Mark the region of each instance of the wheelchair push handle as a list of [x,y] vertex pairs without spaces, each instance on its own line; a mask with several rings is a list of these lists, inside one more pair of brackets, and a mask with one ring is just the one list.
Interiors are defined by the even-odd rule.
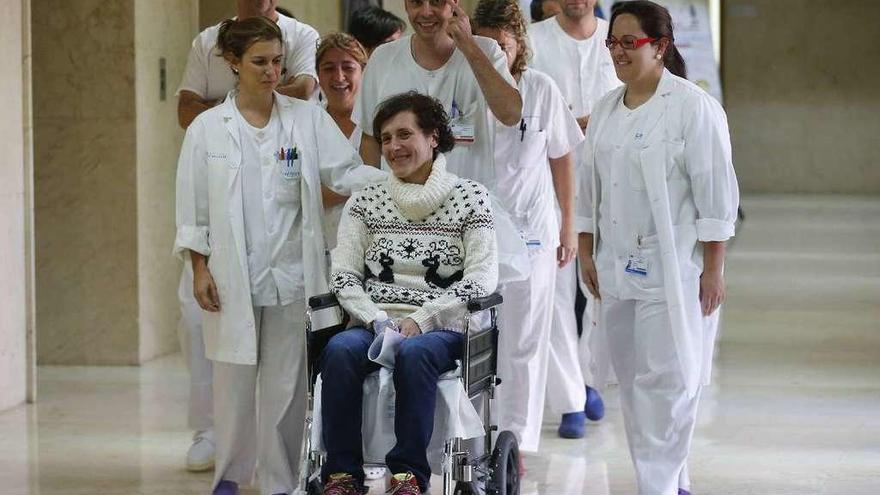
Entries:
[[486,310],[499,305],[503,302],[503,298],[500,293],[496,292],[483,297],[471,299],[467,304],[467,310],[472,313]]
[[[486,296],[472,299],[467,302],[467,310],[472,313],[486,310],[499,305],[503,302],[503,298],[500,293],[495,292]],[[319,295],[313,296],[308,299],[308,306],[312,309],[319,309],[339,305],[338,301],[335,295],[331,293],[327,293]]]

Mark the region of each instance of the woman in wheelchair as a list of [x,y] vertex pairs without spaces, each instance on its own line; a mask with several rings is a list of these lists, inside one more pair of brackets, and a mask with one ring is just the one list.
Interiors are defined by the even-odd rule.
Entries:
[[341,221],[337,248],[332,252],[331,290],[357,325],[331,338],[318,363],[322,379],[321,413],[327,457],[321,472],[325,495],[352,495],[364,493],[362,438],[362,386],[367,375],[380,367],[366,357],[374,336],[372,326],[378,312],[385,311],[394,319],[405,338],[397,352],[393,377],[396,394],[394,427],[397,443],[386,456],[386,464],[392,475],[390,492],[400,495],[413,495],[427,491],[431,473],[426,452],[432,435],[438,377],[454,369],[461,356],[464,337],[460,328],[468,300],[490,294],[495,288],[498,276],[497,247],[488,192],[480,183],[458,177],[446,170],[444,154],[455,145],[448,117],[439,101],[412,91],[392,97],[381,104],[373,122],[373,135],[380,137],[382,154],[393,173],[386,182],[367,187],[349,199]]

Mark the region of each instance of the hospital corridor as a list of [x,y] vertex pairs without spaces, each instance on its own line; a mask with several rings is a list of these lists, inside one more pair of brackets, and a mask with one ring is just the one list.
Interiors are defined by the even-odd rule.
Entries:
[[[880,485],[875,467],[880,463],[880,335],[876,334],[880,285],[880,231],[875,220],[880,213],[880,201],[863,199],[747,197],[743,203],[750,213],[730,255],[730,302],[724,309],[723,334],[719,340],[714,384],[703,399],[694,449],[700,459],[692,466],[696,480],[711,480],[710,494],[874,494]],[[41,402],[0,415],[0,461],[4,493],[20,495],[53,494],[198,494],[210,476],[189,474],[179,464],[189,439],[183,422],[187,390],[185,368],[176,354],[138,368],[40,367]],[[589,428],[584,441],[575,443],[556,437],[554,424],[544,424],[542,453],[526,456],[527,475],[522,494],[606,495],[635,492],[614,389],[608,394],[606,420]]]
[[0,42],[6,49],[0,79],[0,142],[5,151],[0,166],[0,495],[879,495],[880,487],[880,123],[880,44],[873,38],[880,2],[860,0],[0,0]]

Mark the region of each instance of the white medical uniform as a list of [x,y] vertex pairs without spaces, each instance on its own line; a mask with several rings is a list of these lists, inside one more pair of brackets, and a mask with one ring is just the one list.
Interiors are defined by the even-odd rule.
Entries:
[[[228,92],[235,88],[237,83],[228,63],[219,53],[216,46],[220,23],[202,31],[193,41],[183,78],[178,89],[178,93],[184,90],[192,92],[204,99],[215,100],[225,97]],[[285,71],[283,77],[284,81],[301,75],[308,75],[318,81],[315,58],[319,34],[314,28],[295,19],[278,14],[278,25],[282,32],[283,67]]]
[[[529,65],[547,74],[555,81],[574,116],[578,118],[590,115],[596,102],[606,93],[621,84],[616,75],[610,53],[604,44],[609,28],[608,22],[597,18],[597,29],[587,40],[577,40],[568,35],[560,26],[556,16],[529,26],[528,33],[533,56]],[[601,361],[606,353],[591,344],[597,340],[591,337],[592,325],[585,326],[581,340],[588,345],[579,345],[574,307],[578,280],[576,264],[572,263],[558,270],[556,279],[548,383],[548,405],[557,414],[583,411],[586,398],[584,384],[600,387],[606,384],[597,382],[590,371],[595,368],[605,366]],[[582,165],[584,150],[582,146],[574,151],[576,169]]]
[[[372,136],[372,122],[377,108],[387,97],[413,90],[437,98],[452,118],[452,103],[461,115],[456,122],[473,130],[473,141],[457,140],[454,149],[446,154],[448,170],[461,177],[473,179],[485,185],[491,191],[495,191],[494,164],[494,134],[487,102],[472,70],[463,54],[457,48],[444,66],[436,70],[423,69],[414,59],[411,48],[412,34],[380,46],[374,51],[366,68],[351,120],[360,125],[365,134]],[[517,87],[507,68],[507,59],[495,41],[484,37],[475,36],[476,42],[496,69],[512,87]],[[387,168],[383,157],[383,168]]]
[[[201,310],[193,295],[193,273],[188,257],[181,275],[178,292],[181,312],[181,318],[178,325],[178,335],[183,356],[190,373],[190,389],[188,409],[188,426],[194,430],[206,430],[213,427],[212,403],[212,363],[205,357]],[[183,90],[193,92],[203,99],[217,100],[226,96],[236,85],[236,80],[226,61],[215,49],[220,23],[204,30],[193,40],[183,78],[178,89],[178,94]],[[315,65],[316,42],[319,36],[316,30],[307,24],[279,14],[278,24],[282,31],[285,75],[309,75],[317,80]]]
[[[329,259],[329,253],[336,245],[337,241],[338,229],[344,207],[344,203],[325,209],[323,230],[327,249],[328,261]],[[349,137],[349,141],[356,152],[359,150],[362,134],[360,127],[356,125],[352,133]]]
[[523,117],[519,125],[510,126],[496,125],[496,175],[498,183],[497,194],[529,247],[531,271],[527,280],[508,283],[501,288],[505,302],[502,306],[498,372],[503,381],[497,392],[499,423],[502,430],[510,430],[518,437],[520,450],[534,452],[538,450],[544,407],[547,373],[547,360],[553,310],[553,289],[556,271],[556,250],[559,243],[560,226],[556,211],[558,205],[548,158],[559,158],[572,151],[585,138],[552,79],[538,71],[528,68],[522,75],[518,86],[523,102]]
[[588,126],[587,162],[582,179],[578,223],[579,232],[594,232],[595,260],[602,297],[596,316],[607,335],[613,365],[618,381],[628,441],[641,495],[674,495],[687,482],[686,463],[695,424],[701,385],[709,379],[716,326],[701,316],[699,282],[703,267],[702,242],[726,240],[733,236],[739,196],[732,160],[726,116],[717,101],[690,82],[664,71],[656,92],[648,101],[632,111],[623,104],[624,87],[612,92],[599,102]]
[[[306,297],[327,291],[320,187],[322,183],[341,195],[387,176],[382,171],[360,165],[359,158],[327,113],[314,105],[277,94],[270,124],[257,130],[245,123],[235,107],[233,91],[223,104],[200,114],[187,131],[178,166],[176,254],[183,257],[193,250],[209,257],[207,262],[219,292],[221,311],[203,314],[206,356],[214,363],[214,401],[216,446],[215,484],[224,479],[247,485],[251,481],[256,460],[262,494],[292,493],[297,483],[306,402],[305,359],[302,332]],[[290,161],[279,157],[281,147],[298,151]]]

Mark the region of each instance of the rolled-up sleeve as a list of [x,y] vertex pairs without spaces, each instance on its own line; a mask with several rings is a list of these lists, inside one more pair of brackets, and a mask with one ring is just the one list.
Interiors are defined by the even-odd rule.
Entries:
[[207,256],[211,255],[208,207],[208,178],[204,142],[204,129],[198,119],[188,129],[184,140],[178,162],[176,182],[176,233],[173,252],[177,257],[184,259],[188,251],[194,251]]
[[724,241],[735,235],[735,222],[739,205],[739,192],[735,172],[733,167],[729,131],[725,113],[718,102],[708,95],[698,95],[687,108],[692,108],[685,130],[685,146],[684,150],[685,166],[690,182],[698,217],[696,224],[698,240],[703,242]]

